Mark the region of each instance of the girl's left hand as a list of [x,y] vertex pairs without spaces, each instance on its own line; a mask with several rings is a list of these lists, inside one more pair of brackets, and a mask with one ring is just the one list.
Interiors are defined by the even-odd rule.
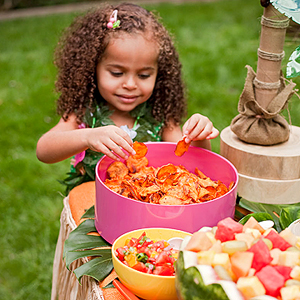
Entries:
[[182,129],[183,133],[185,137],[185,143],[189,143],[194,140],[207,140],[216,138],[219,134],[219,131],[214,127],[212,122],[205,116],[202,115],[198,113],[196,113],[189,118],[183,126]]

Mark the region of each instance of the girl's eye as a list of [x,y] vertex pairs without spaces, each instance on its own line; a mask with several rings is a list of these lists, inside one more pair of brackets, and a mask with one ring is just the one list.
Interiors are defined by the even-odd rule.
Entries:
[[117,77],[119,77],[123,75],[123,73],[121,72],[116,71],[112,71],[110,72],[112,76]]
[[150,74],[139,74],[139,78],[144,79],[146,79],[150,77]]

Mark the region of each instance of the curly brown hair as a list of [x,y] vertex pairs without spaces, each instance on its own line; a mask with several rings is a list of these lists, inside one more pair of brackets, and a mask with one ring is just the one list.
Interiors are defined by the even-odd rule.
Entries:
[[[124,33],[151,33],[153,38],[157,43],[159,48],[158,65],[158,72],[153,92],[148,101],[152,107],[152,113],[154,118],[159,121],[164,121],[166,126],[171,119],[176,124],[180,124],[183,118],[186,114],[186,105],[185,90],[181,73],[181,64],[176,50],[171,37],[156,15],[137,5],[128,3],[124,3],[117,5],[111,5],[107,4],[101,8],[89,12],[82,16],[77,17],[70,27],[65,32],[57,46],[55,53],[55,63],[58,68],[58,76],[56,84],[56,89],[60,94],[57,104],[57,112],[67,121],[69,113],[75,113],[77,117],[77,121],[81,123],[86,107],[92,108],[93,100],[101,101],[105,101],[99,93],[96,83],[96,68],[110,40],[119,34]],[[120,27],[113,29],[106,28],[111,14],[114,10],[118,10],[118,18],[121,23]]]

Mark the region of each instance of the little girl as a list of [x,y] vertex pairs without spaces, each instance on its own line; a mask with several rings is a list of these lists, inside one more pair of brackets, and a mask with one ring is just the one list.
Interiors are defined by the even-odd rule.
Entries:
[[134,4],[125,3],[115,6],[109,5],[78,18],[66,32],[57,47],[55,62],[59,71],[56,86],[60,96],[57,103],[57,111],[61,116],[59,123],[40,138],[37,145],[37,158],[46,163],[56,163],[75,155],[74,167],[64,182],[67,186],[67,192],[75,186],[85,181],[94,180],[95,166],[101,156],[106,155],[115,160],[124,159],[134,152],[132,145],[134,139],[140,142],[153,141],[177,142],[184,137],[186,142],[201,147],[210,149],[210,139],[217,137],[219,132],[208,118],[199,114],[194,114],[186,121],[181,129],[180,125],[186,113],[186,102],[181,74],[181,65],[172,41],[167,31],[152,13]]

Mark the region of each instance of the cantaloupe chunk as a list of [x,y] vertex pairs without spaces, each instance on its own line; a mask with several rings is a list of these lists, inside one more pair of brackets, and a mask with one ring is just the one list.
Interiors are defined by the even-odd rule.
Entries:
[[244,225],[243,230],[245,232],[247,228],[256,229],[260,231],[260,233],[264,233],[265,230],[263,228],[254,217],[251,216],[246,222]]
[[252,246],[251,247],[248,251],[253,252],[254,254],[252,265],[251,267],[257,270],[258,271],[263,267],[267,265],[273,260],[270,254],[270,251],[265,243],[261,240],[260,240]]
[[228,217],[218,222],[217,227],[216,233],[215,234],[215,238],[221,241],[221,242],[225,242],[230,240],[234,240],[235,238],[235,233],[241,233],[243,230],[243,225],[233,220],[232,218]]
[[255,276],[251,276],[253,277],[240,277],[237,282],[237,288],[241,291],[243,295],[247,300],[251,298],[256,296],[260,296],[265,295],[266,291],[264,287],[257,277]]
[[236,276],[238,278],[247,276],[251,267],[254,255],[254,253],[252,252],[235,252],[230,258],[231,264],[231,268],[233,272]]
[[266,294],[271,296],[278,297],[280,293],[280,289],[284,286],[285,280],[285,278],[279,273],[277,271],[273,266],[267,265],[255,274],[263,285],[266,291]]
[[216,241],[209,250],[210,251],[214,251],[216,253],[221,253],[222,251],[222,244],[220,240],[216,240]]
[[212,245],[212,243],[206,234],[206,233],[198,231],[199,232],[195,232],[191,237],[191,238],[185,248],[185,250],[197,252],[202,251],[208,250]]

